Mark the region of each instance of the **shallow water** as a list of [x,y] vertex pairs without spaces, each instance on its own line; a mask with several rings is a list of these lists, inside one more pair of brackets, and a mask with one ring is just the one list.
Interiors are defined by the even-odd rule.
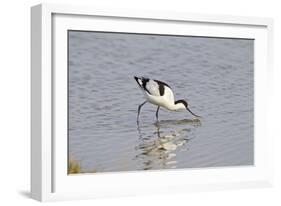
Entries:
[[[69,157],[78,160],[83,171],[92,171],[103,172],[160,169],[252,165],[254,160],[253,132],[253,40],[216,38],[164,36],[70,31],[69,36]],[[143,96],[133,76],[144,76],[164,81],[172,87],[176,99],[186,99],[192,111],[203,117],[199,121],[187,112],[172,112],[160,108],[159,115],[160,122],[156,123],[155,114],[157,107],[148,103],[143,106],[141,113],[139,127],[136,122],[137,108],[144,100]]]

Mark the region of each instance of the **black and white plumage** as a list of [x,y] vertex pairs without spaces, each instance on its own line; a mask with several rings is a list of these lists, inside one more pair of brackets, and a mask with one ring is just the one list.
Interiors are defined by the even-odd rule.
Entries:
[[158,122],[158,116],[159,108],[162,107],[167,109],[171,111],[187,110],[193,115],[197,117],[201,117],[196,115],[188,108],[188,103],[184,100],[179,100],[175,101],[174,98],[173,91],[172,91],[170,86],[164,82],[157,80],[153,80],[148,78],[140,77],[142,78],[136,77],[134,77],[143,92],[146,99],[138,108],[138,112],[137,121],[139,121],[139,116],[141,108],[146,102],[149,102],[157,106],[156,117]]

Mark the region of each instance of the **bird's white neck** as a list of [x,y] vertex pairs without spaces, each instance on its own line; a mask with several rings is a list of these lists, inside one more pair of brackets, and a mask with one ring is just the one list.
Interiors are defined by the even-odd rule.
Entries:
[[167,105],[166,109],[167,108],[169,110],[173,111],[186,110],[186,106],[185,108],[184,104],[180,103],[175,104],[175,103],[172,104]]

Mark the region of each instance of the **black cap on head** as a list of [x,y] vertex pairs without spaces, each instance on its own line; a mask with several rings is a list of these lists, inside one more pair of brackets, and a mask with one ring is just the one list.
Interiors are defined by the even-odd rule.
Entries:
[[198,117],[202,117],[200,116],[199,116],[193,113],[188,107],[188,103],[184,100],[178,100],[174,102],[176,103],[174,104],[180,103],[184,104],[186,108],[193,116]]
[[183,99],[175,101],[175,104],[181,103],[185,105],[186,109],[188,107],[188,103],[184,100]]

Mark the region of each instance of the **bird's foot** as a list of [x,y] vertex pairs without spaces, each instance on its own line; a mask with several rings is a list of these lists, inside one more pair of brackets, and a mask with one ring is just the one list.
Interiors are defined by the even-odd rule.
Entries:
[[156,126],[159,126],[160,125],[160,121],[157,119],[155,123]]

